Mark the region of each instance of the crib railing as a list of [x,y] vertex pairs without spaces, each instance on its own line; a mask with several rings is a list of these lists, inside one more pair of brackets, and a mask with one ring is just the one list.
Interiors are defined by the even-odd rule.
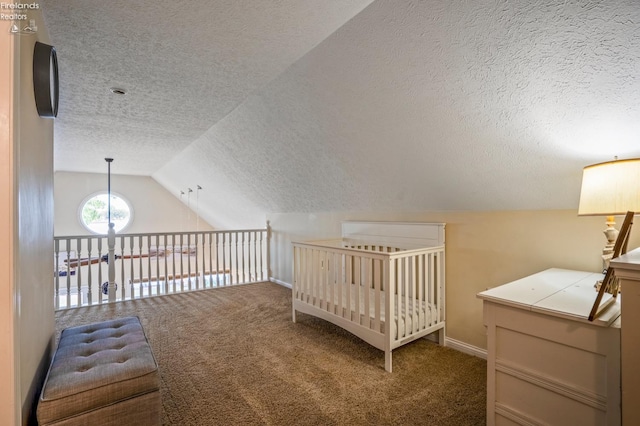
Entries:
[[[248,229],[244,230],[168,233],[122,234],[116,235],[115,254],[116,300],[125,300],[216,287],[264,281],[269,279],[268,238],[268,229]],[[108,290],[107,237],[95,235],[54,237],[54,303],[55,310],[108,303]]]
[[[445,290],[444,246],[412,250],[404,250],[394,247],[361,244],[339,240],[293,243],[294,257],[294,275],[293,279],[294,317],[297,303],[304,303],[322,311],[324,317],[333,321],[339,319],[338,325],[349,327],[348,321],[371,331],[371,335],[359,333],[360,337],[378,347],[385,345],[380,341],[382,335],[386,335],[389,340],[388,345],[392,348],[445,320]],[[430,315],[427,309],[433,309]]]

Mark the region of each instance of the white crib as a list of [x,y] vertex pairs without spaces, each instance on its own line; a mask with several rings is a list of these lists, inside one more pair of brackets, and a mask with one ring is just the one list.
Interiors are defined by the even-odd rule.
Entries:
[[296,311],[315,316],[331,322],[355,335],[375,347],[385,352],[385,370],[392,372],[392,350],[407,343],[437,331],[439,344],[444,343],[445,317],[445,256],[444,237],[445,223],[358,222],[349,221],[342,224],[342,239],[293,243],[293,253],[292,320],[296,322]]

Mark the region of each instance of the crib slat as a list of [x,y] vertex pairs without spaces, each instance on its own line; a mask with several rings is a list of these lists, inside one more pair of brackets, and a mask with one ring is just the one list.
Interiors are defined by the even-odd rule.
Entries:
[[313,305],[314,301],[313,293],[314,289],[313,286],[313,282],[315,278],[313,275],[313,270],[314,264],[313,259],[314,251],[313,249],[309,249],[306,254],[307,266],[308,273],[307,280],[307,300],[309,304]]
[[298,281],[299,267],[298,263],[299,255],[299,247],[294,244],[293,246],[292,261],[293,266],[292,289],[292,321],[295,323],[297,319],[296,316],[296,307],[295,309],[296,304],[299,280]]
[[417,297],[420,309],[419,315],[419,319],[421,328],[425,328],[429,326],[427,319],[427,314],[429,311],[429,306],[424,300],[425,281],[424,266],[424,261],[425,255],[418,255],[418,280],[419,284],[418,293]]
[[338,262],[337,267],[337,274],[338,278],[336,292],[337,290],[338,308],[337,315],[345,317],[344,299],[342,295],[343,294],[343,290],[347,284],[345,273],[345,268],[347,268],[344,255],[338,255],[337,258]]
[[313,304],[313,288],[312,281],[314,277],[312,276],[313,256],[313,251],[314,250],[310,249],[305,252],[306,267],[307,269],[307,275],[305,279],[306,283],[306,300],[308,304]]
[[337,285],[339,271],[338,260],[339,254],[332,252],[331,255],[331,265],[332,269],[330,287],[330,294],[331,292],[330,299],[331,300],[330,307],[330,312],[337,315],[336,285]]
[[377,259],[373,259],[373,277],[374,299],[374,318],[372,326],[375,331],[380,331],[381,309],[380,311],[381,305],[381,261]]
[[300,252],[301,273],[300,276],[300,300],[306,303],[308,302],[308,275],[309,273],[307,261],[308,248],[302,248]]
[[395,318],[397,323],[396,330],[397,331],[396,340],[400,340],[402,332],[401,330],[402,308],[402,293],[403,273],[402,264],[400,259],[396,259],[397,267],[396,287],[397,299],[396,314]]
[[408,257],[403,257],[403,263],[404,275],[405,279],[402,281],[403,285],[404,297],[405,302],[404,305],[405,310],[404,315],[404,337],[407,337],[410,333],[409,325],[410,313],[409,292],[410,294],[411,277],[410,266]]
[[411,294],[412,310],[411,314],[412,322],[411,333],[416,333],[419,328],[419,314],[417,308],[417,298],[418,286],[420,285],[417,280],[417,275],[416,266],[417,258],[411,256],[410,260],[411,272],[412,279],[411,280]]
[[318,301],[317,305],[319,309],[323,309],[324,303],[324,263],[323,258],[324,254],[324,250],[319,249],[317,255],[317,293]]
[[446,295],[444,291],[444,278],[445,274],[444,263],[444,251],[443,251],[435,255],[438,261],[437,277],[438,281],[438,289],[439,299],[437,304],[438,306],[438,321],[445,321],[445,307],[446,309],[445,299]]
[[323,252],[323,265],[324,269],[323,278],[323,292],[324,306],[324,310],[329,310],[330,302],[330,294],[329,296],[330,291],[329,289],[331,272],[330,255],[325,249]]
[[383,263],[383,272],[385,295],[385,329],[384,333],[385,337],[385,369],[390,372],[391,370],[392,353],[391,355],[392,343],[394,340],[394,319],[395,315],[394,310],[394,292],[396,271],[395,270],[395,260],[388,260]]
[[[428,261],[429,259],[429,299],[430,303],[436,303],[436,318],[439,318],[439,305],[436,301],[435,292],[435,287],[436,283],[435,276],[435,259],[433,254],[429,254]],[[433,314],[430,319],[431,323],[433,320]]]
[[322,262],[323,250],[316,250],[316,297],[317,299],[316,304],[319,309],[322,309],[323,301],[323,270],[322,272],[323,266],[323,260]]
[[304,294],[306,303],[311,303],[311,258],[312,250],[308,249],[304,251],[304,256],[305,268],[306,274],[304,278]]
[[415,292],[414,287],[416,284],[415,279],[413,257],[405,257],[404,261],[406,265],[406,293],[405,297],[406,303],[405,325],[406,329],[405,333],[405,337],[413,333],[414,313],[414,307],[413,303],[415,299],[414,296]]
[[333,314],[337,313],[336,301],[335,296],[336,292],[335,291],[336,283],[338,278],[337,275],[338,271],[337,260],[337,254],[330,251],[328,260],[329,264],[329,281],[328,285],[329,297],[329,301],[328,310]]
[[328,272],[327,250],[322,250],[320,260],[321,272],[320,277],[321,275],[321,280],[320,284],[321,290],[321,296],[322,302],[320,306],[321,310],[327,310],[328,297],[327,294]]
[[[292,260],[293,264],[292,291],[292,299],[298,299],[299,274],[300,273],[299,260],[299,255],[300,247],[293,245],[293,256]],[[295,308],[293,311],[295,318]]]
[[368,328],[372,327],[371,326],[370,305],[370,294],[372,286],[371,277],[371,263],[372,259],[366,258],[363,263],[364,263],[363,279],[361,287],[364,293],[365,302],[365,309],[364,326]]
[[301,277],[303,269],[303,265],[301,261],[303,247],[294,246],[294,259],[293,257],[294,265],[294,274],[293,279],[294,281],[292,291],[293,289],[293,297],[301,301],[300,295],[301,291],[302,279]]
[[351,309],[352,303],[352,291],[354,279],[354,268],[355,256],[346,255],[344,256],[345,262],[345,286],[342,294],[344,294],[346,298],[345,304],[347,308],[348,312],[343,315],[351,321],[353,320],[353,312],[355,312]]
[[312,282],[311,280],[312,290],[311,294],[312,298],[312,302],[314,306],[318,307],[320,306],[319,287],[319,250],[312,250],[311,256],[312,266]]
[[308,303],[308,295],[309,291],[308,286],[309,274],[308,255],[309,249],[305,248],[301,253],[301,261],[303,265],[303,274],[301,278],[302,284],[301,288],[302,292],[302,300],[306,303]]
[[304,281],[304,275],[306,272],[304,268],[304,253],[305,247],[299,247],[297,254],[298,255],[297,260],[299,269],[296,277],[297,283],[297,287],[296,289],[298,293],[296,297],[301,301],[303,301]]
[[362,256],[354,256],[354,262],[353,267],[354,277],[353,281],[354,295],[354,317],[353,321],[358,322],[356,323],[361,324],[362,316],[361,307],[361,303],[362,295],[361,297],[362,281]]

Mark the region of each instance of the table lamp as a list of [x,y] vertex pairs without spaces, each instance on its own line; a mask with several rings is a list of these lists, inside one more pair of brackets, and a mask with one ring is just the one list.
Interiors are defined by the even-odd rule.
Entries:
[[615,215],[623,215],[629,211],[634,212],[640,212],[640,158],[617,160],[591,165],[584,168],[578,213],[579,216],[588,216],[593,215],[606,216],[606,229],[603,231],[608,241],[603,250],[603,269],[607,270],[613,251],[613,247],[619,232],[615,227]]

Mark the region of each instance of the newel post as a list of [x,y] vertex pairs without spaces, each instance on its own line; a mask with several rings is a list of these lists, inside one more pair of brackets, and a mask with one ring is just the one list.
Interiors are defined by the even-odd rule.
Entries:
[[622,325],[621,330],[621,382],[622,392],[621,396],[622,406],[622,425],[640,424],[640,383],[640,368],[638,368],[638,358],[640,354],[640,247],[626,254],[611,260],[610,264],[614,269],[614,274],[620,281],[622,291],[621,300]]

